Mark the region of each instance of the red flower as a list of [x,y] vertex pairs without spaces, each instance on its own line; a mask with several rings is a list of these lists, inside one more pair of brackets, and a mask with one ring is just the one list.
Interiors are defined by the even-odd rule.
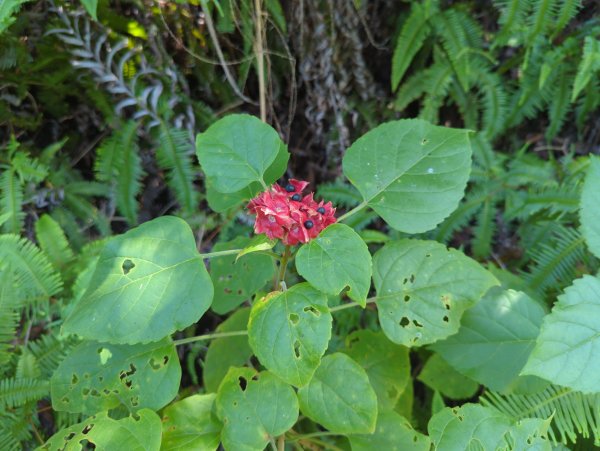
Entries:
[[281,239],[285,245],[295,245],[299,243],[305,243],[314,238],[327,226],[336,222],[335,215],[335,210],[330,202],[316,202],[311,193],[303,197],[301,193],[309,183],[292,179],[284,186],[274,185],[250,201],[248,208],[251,213],[257,216],[254,228],[256,234],[265,233],[269,239]]

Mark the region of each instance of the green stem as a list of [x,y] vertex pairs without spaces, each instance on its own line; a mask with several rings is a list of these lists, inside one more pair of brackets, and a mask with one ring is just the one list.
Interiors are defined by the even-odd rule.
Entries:
[[[361,306],[359,303],[355,302],[351,302],[351,303],[344,304],[333,307],[329,309],[331,313],[342,310],[359,306]],[[366,300],[366,304],[374,303],[378,300],[375,296],[374,298],[370,298]]]
[[213,252],[209,253],[200,254],[200,257],[203,259],[232,255],[235,255],[242,251],[242,249],[232,249],[234,250],[229,250]]
[[294,442],[301,440],[308,439],[315,437],[334,436],[338,436],[343,434],[327,431],[318,431],[318,432],[296,435],[289,438],[289,441]]
[[341,222],[345,220],[365,208],[368,204],[369,203],[365,200],[357,206],[343,215],[337,219],[337,222]]
[[173,341],[176,346],[191,343],[198,341],[211,340],[211,339],[222,338],[247,335],[248,333],[246,329],[242,331],[237,331],[216,333],[201,335]]
[[286,272],[288,262],[291,255],[290,246],[286,246],[280,263],[280,267],[279,274],[277,278],[276,283],[274,290],[278,290],[281,289],[281,284],[284,280]]

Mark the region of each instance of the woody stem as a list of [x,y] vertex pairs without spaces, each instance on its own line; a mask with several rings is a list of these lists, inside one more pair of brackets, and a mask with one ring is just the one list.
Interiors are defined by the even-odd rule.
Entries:
[[276,283],[275,290],[281,289],[281,284],[284,280],[286,272],[288,261],[291,255],[290,247],[288,244],[285,248],[282,258],[280,262],[280,268],[278,277]]

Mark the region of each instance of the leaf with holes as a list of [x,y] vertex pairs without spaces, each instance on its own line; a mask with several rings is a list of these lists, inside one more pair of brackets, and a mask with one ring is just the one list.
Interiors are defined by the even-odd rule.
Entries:
[[577,280],[559,297],[550,314],[545,316],[536,344],[522,373],[541,377],[553,383],[586,393],[599,393],[598,376],[600,369],[600,361],[597,357],[597,351],[600,346],[600,324],[598,320],[600,313],[600,279],[587,275]]
[[222,432],[222,442],[225,449],[240,451],[262,451],[271,437],[275,437],[286,432],[294,425],[298,418],[298,401],[293,388],[269,372],[257,373],[254,369],[246,368],[231,368],[219,387],[216,400],[217,413],[224,425]]
[[410,365],[407,348],[393,343],[382,333],[369,330],[358,330],[349,335],[346,339],[346,347],[343,351],[364,368],[377,395],[379,406],[385,409],[393,409],[410,380]]
[[87,291],[63,325],[63,332],[77,334],[86,339],[123,344],[157,341],[196,322],[209,307],[213,296],[213,285],[202,260],[196,249],[196,244],[190,227],[181,219],[170,216],[164,216],[145,223],[108,241],[101,253],[93,276]]
[[71,351],[54,373],[51,380],[52,405],[55,410],[91,414],[111,409],[123,404],[131,411],[147,408],[157,410],[165,406],[178,394],[181,376],[181,368],[174,344],[169,338],[158,342],[134,345],[121,345],[93,342],[83,342]]
[[596,257],[600,258],[600,157],[590,156],[590,166],[584,182],[581,198],[580,207],[580,212],[581,232],[586,240],[589,249]]
[[204,172],[212,188],[221,193],[235,193],[247,187],[252,183],[264,181],[264,174],[275,160],[281,150],[286,148],[275,130],[255,117],[243,114],[233,114],[225,117],[212,124],[205,132],[198,135],[196,141],[197,156]]
[[455,370],[437,354],[433,354],[426,362],[417,379],[432,389],[451,399],[468,399],[475,395],[479,387],[477,383],[459,373]]
[[259,360],[265,367],[285,381],[296,386],[302,386],[310,380],[327,348],[331,336],[332,318],[327,303],[327,297],[306,283],[294,285],[288,291],[271,293],[253,305],[248,326],[249,343]]
[[[209,392],[216,392],[219,385],[231,366],[243,366],[250,358],[253,354],[252,350],[249,345],[247,336],[232,336],[214,339],[210,343],[205,358],[202,374],[205,388]],[[238,310],[217,327],[216,332],[219,333],[246,330],[248,323],[250,312],[250,308],[244,308]]]
[[379,319],[383,331],[393,342],[407,346],[417,346],[432,343],[445,338],[457,332],[463,312],[474,304],[493,286],[499,284],[495,277],[476,262],[460,252],[433,241],[409,240],[402,240],[387,244],[374,255],[374,282],[378,299],[377,303]]
[[178,450],[184,451],[193,449],[207,451],[214,451],[219,447],[222,425],[216,416],[215,405],[216,394],[207,394],[205,395],[192,395],[167,407],[164,411],[163,418],[161,449],[173,451]]
[[393,411],[385,411],[378,414],[376,428],[374,434],[357,434],[347,435],[353,451],[371,451],[375,450],[388,451],[402,451],[406,450],[417,451],[429,451],[431,446],[431,442],[429,438],[414,429],[408,420],[397,413]]
[[428,425],[428,431],[436,451],[448,451],[474,449],[488,450],[521,449],[532,449],[548,451],[552,449],[550,442],[546,438],[546,432],[549,426],[549,421],[538,419],[528,418],[515,422],[497,410],[476,404],[466,404],[459,408],[445,408],[431,418]]
[[519,375],[535,344],[545,312],[543,307],[524,293],[512,290],[503,290],[498,287],[492,289],[472,308],[466,311],[461,321],[461,326],[458,333],[432,345],[432,349],[441,355],[456,370],[496,391],[505,391],[532,382],[533,377],[523,377]]
[[336,295],[347,286],[349,287],[348,296],[364,307],[370,287],[372,269],[371,256],[365,243],[355,231],[346,225],[342,224],[332,224],[320,233],[317,238],[302,246],[296,254],[296,265],[298,273],[308,281],[311,285],[327,294]]
[[413,119],[394,121],[379,126],[358,139],[346,152],[343,161],[344,174],[360,192],[365,202],[392,227],[400,231],[410,233],[420,233],[433,229],[455,209],[463,196],[471,168],[471,149],[467,130],[434,126],[425,121]]
[[[61,450],[74,450],[87,449],[110,450],[147,451],[156,451],[160,450],[161,434],[161,421],[156,413],[147,408],[137,412],[135,417],[128,417],[117,420],[110,418],[107,412],[103,412],[88,418],[82,422],[61,430],[55,434],[43,445],[37,449],[50,451]],[[86,444],[91,445],[87,448]]]
[[308,384],[302,387],[298,391],[301,412],[308,417],[332,432],[343,434],[370,434],[375,431],[378,408],[376,394],[369,381],[368,375],[360,365],[345,354],[335,353],[323,358],[321,364]]
[[[220,257],[211,260],[210,274],[215,290],[214,298],[211,309],[221,315],[229,312],[237,307],[245,301],[250,301],[255,293],[261,289],[273,278],[275,270],[271,256],[257,254],[252,254],[236,259],[235,255]],[[251,241],[247,238],[243,237],[238,237],[226,243],[218,243],[213,247],[213,251],[219,251],[243,248]]]

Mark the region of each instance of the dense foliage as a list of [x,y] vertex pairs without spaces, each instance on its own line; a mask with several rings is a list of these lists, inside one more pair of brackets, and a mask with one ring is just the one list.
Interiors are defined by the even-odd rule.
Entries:
[[600,444],[600,156],[600,10],[596,2],[575,0],[416,1],[372,0],[192,0],[188,1],[2,0],[0,14],[0,449],[217,450],[335,450],[592,449]]

